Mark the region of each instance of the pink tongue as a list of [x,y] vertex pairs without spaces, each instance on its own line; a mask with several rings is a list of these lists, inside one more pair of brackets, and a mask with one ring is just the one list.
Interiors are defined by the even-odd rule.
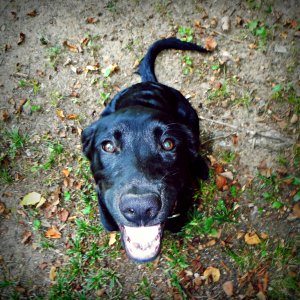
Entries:
[[161,235],[160,233],[161,229],[161,225],[154,225],[156,226],[140,227],[132,227],[124,226],[124,235],[123,237],[125,246],[128,253],[132,258],[141,261],[150,260],[155,257],[158,253],[160,246]]

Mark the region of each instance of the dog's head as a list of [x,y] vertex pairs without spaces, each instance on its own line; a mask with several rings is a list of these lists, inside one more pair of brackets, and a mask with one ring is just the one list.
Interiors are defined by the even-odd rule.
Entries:
[[188,127],[169,115],[157,110],[140,106],[136,106],[118,111],[110,115],[104,116],[83,131],[82,140],[84,153],[91,162],[91,167],[100,195],[100,206],[106,211],[102,213],[102,221],[107,229],[112,229],[112,222],[118,225],[122,236],[122,241],[128,255],[135,261],[142,262],[153,260],[159,254],[164,226],[170,216],[174,213],[180,193],[190,176],[190,167],[197,154],[199,142],[198,138]]

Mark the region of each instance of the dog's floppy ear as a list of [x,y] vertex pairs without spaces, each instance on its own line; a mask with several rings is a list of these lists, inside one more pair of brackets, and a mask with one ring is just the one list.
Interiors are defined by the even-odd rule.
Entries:
[[90,160],[92,160],[92,156],[94,140],[96,125],[94,122],[93,124],[83,130],[81,137],[81,139],[83,147],[83,152],[86,157]]

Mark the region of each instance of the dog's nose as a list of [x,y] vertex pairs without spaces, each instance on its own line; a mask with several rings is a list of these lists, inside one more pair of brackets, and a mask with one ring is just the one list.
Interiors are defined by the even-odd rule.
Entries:
[[134,223],[139,226],[144,226],[148,224],[152,220],[156,217],[161,207],[161,202],[157,194],[150,193],[145,194],[126,194],[121,197],[121,200],[119,205],[121,212],[127,220]]

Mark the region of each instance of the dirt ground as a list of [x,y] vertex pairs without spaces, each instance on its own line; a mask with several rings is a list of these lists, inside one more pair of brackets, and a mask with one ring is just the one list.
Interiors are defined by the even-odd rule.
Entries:
[[[83,299],[227,299],[296,299],[299,292],[299,273],[295,259],[299,226],[299,125],[300,108],[299,97],[299,68],[300,8],[299,1],[166,1],[118,0],[106,1],[67,1],[0,0],[0,113],[1,132],[0,157],[1,170],[0,205],[0,299],[34,299],[38,298],[79,299],[76,293],[81,293]],[[72,264],[73,243],[79,227],[77,220],[84,220],[98,227],[97,205],[81,198],[88,189],[83,183],[80,136],[82,129],[98,118],[106,102],[120,90],[140,80],[135,72],[137,64],[153,41],[170,36],[192,39],[196,42],[213,48],[212,53],[205,55],[191,52],[165,51],[156,59],[156,73],[159,81],[180,90],[191,102],[199,113],[202,141],[213,170],[218,173],[217,166],[222,165],[226,183],[219,183],[218,192],[225,200],[229,188],[238,187],[240,193],[237,202],[240,210],[237,225],[221,224],[218,229],[222,234],[212,239],[206,234],[195,236],[188,242],[183,238],[166,235],[168,241],[159,260],[150,265],[137,265],[127,259],[113,235],[101,231],[101,241],[109,241],[106,251],[112,250],[116,254],[93,264],[107,270],[112,270],[114,275],[94,285],[86,280],[86,273],[79,273],[68,281],[68,291],[59,293],[55,287],[59,283],[60,273]],[[228,256],[224,248],[241,255],[252,253],[260,265],[241,265],[234,255]],[[40,207],[19,204],[30,192],[35,192],[46,200]],[[272,292],[278,283],[276,273],[296,283],[282,294]],[[280,257],[274,264],[271,258],[276,242],[283,244],[282,249],[291,249],[291,255]],[[188,264],[183,264],[173,258],[178,256],[167,249],[170,243],[184,254]],[[259,245],[250,245],[244,238],[248,232],[256,232],[260,237]],[[209,266],[220,270],[220,277],[215,282],[204,274]],[[85,238],[80,254],[83,260],[92,242]],[[239,253],[242,241],[247,250]],[[94,266],[81,265],[82,271]],[[269,261],[263,254],[268,252]]]

